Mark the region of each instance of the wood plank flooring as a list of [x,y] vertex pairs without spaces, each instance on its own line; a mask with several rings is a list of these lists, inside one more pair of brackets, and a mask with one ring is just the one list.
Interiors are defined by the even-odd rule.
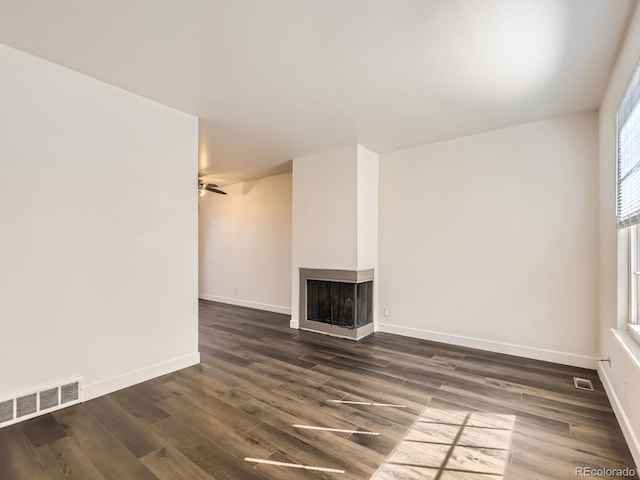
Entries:
[[[620,468],[635,467],[596,372],[381,333],[357,343],[289,329],[287,316],[204,301],[200,305],[200,364],[79,405],[0,430],[0,480],[78,479],[83,480],[200,480],[379,479],[492,480],[575,479],[575,467]],[[573,375],[593,379],[595,392],[576,391],[571,380]],[[291,469],[287,464],[321,467],[332,471]],[[330,431],[306,428],[317,427],[340,430]],[[247,458],[272,462],[262,464]]]

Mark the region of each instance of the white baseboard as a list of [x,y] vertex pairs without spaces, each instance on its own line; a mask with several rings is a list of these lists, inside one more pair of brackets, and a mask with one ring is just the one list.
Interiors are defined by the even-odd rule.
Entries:
[[640,465],[640,444],[623,407],[622,403],[616,393],[605,369],[602,364],[598,364],[597,371],[606,393],[609,399],[628,446],[636,465]]
[[196,352],[190,354],[126,373],[106,380],[89,384],[85,384],[83,388],[83,400],[88,400],[117,391],[148,380],[200,363],[200,353]]
[[376,331],[395,334],[472,348],[476,348],[493,352],[518,356],[562,364],[592,369],[596,369],[597,358],[557,351],[476,338],[419,329],[383,323],[379,323]]
[[291,319],[290,322],[290,328],[295,329],[299,329],[299,321],[297,320]]
[[278,313],[289,315],[291,314],[291,308],[289,307],[267,304],[245,300],[227,297],[224,297],[200,293],[199,296],[200,299],[223,303],[239,306],[251,308]]

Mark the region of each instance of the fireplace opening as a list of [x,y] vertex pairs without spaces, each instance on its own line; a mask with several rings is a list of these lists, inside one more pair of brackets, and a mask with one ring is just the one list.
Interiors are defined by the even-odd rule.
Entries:
[[325,323],[331,325],[335,325],[345,328],[354,329],[372,322],[372,292],[373,282],[369,281],[358,283],[308,279],[306,287],[307,297],[306,301],[307,309],[307,320]]
[[363,338],[373,332],[374,278],[374,270],[368,270],[359,271],[314,269],[300,268],[300,328],[313,331],[356,340]]

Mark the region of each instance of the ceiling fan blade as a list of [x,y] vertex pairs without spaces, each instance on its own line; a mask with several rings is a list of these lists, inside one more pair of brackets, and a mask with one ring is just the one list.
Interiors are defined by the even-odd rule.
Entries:
[[198,184],[199,186],[202,185],[212,186],[217,188],[219,186],[216,184],[209,183],[205,181],[204,181],[202,177],[198,177]]
[[224,195],[228,194],[227,193],[223,191],[216,188],[217,186],[218,185],[208,184],[206,186],[206,190],[211,192],[220,194]]

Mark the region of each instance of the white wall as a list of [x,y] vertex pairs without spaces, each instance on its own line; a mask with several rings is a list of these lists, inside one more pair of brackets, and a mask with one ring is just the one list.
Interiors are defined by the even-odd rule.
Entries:
[[380,216],[379,251],[380,305],[389,307],[389,315],[380,317],[379,330],[593,368],[597,349],[597,115],[593,113],[548,120],[382,155],[380,159]]
[[24,389],[77,375],[83,376],[87,399],[199,361],[197,350],[197,208],[194,182],[197,175],[197,119],[61,67],[0,45],[0,217],[3,223],[0,244],[0,398]]
[[[640,444],[637,439],[640,434],[640,411],[637,407],[640,403],[640,348],[631,340],[626,332],[627,309],[624,280],[626,276],[624,252],[618,257],[615,210],[616,168],[616,110],[636,67],[640,61],[640,9],[637,8],[603,99],[599,114],[600,163],[599,168],[600,181],[599,228],[600,249],[599,254],[599,284],[600,352],[602,357],[610,357],[611,365],[599,364],[599,372],[637,465],[640,465]],[[616,293],[620,279],[620,298]],[[622,264],[618,277],[618,262]]]
[[378,257],[378,224],[379,210],[378,206],[379,190],[379,155],[357,144],[357,196],[356,200],[357,218],[357,270],[377,269]]
[[293,251],[294,263],[306,268],[349,269],[355,270],[357,266],[357,231],[356,224],[357,216],[356,193],[357,179],[356,146],[293,159]]
[[290,313],[291,297],[291,216],[292,174],[285,174],[258,179],[254,181],[225,186],[226,196],[210,193],[200,197],[199,208],[200,242],[200,298],[284,313]]

